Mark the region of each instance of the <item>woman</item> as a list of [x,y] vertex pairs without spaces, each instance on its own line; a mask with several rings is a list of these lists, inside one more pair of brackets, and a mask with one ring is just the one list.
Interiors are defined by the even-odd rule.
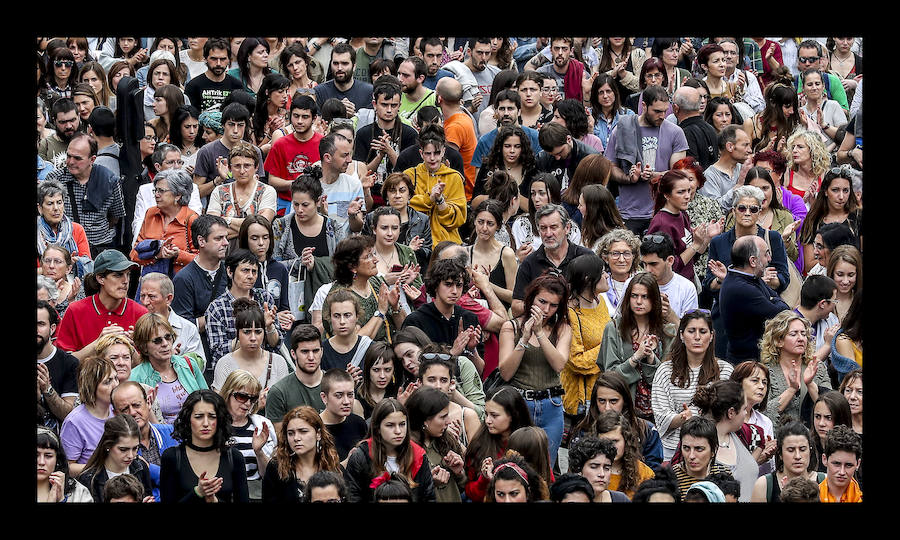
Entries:
[[617,90],[618,82],[613,76],[601,72],[594,78],[590,89],[589,100],[594,121],[593,133],[601,140],[604,148],[607,146],[610,134],[617,124],[620,116],[635,114],[632,110],[624,107],[620,101],[620,95]]
[[265,408],[265,392],[268,388],[260,384],[257,376],[241,368],[230,373],[218,390],[219,394],[225,402],[232,419],[232,436],[228,443],[241,452],[245,463],[249,495],[251,500],[260,500],[262,496],[262,475],[260,471],[264,473],[277,444],[277,439],[273,425],[268,419],[254,412]]
[[413,502],[435,502],[435,493],[430,464],[423,448],[411,440],[408,425],[408,414],[406,408],[394,398],[386,398],[377,405],[372,413],[369,437],[359,443],[349,456],[344,475],[348,488],[348,502],[369,502],[373,500],[374,489],[372,480],[387,472],[398,472],[408,479],[413,492]]
[[357,390],[357,401],[363,412],[363,418],[367,420],[371,418],[378,404],[387,399],[397,397],[399,386],[396,370],[396,358],[392,349],[384,342],[380,341],[371,343],[364,355],[361,363],[362,373],[362,380]]
[[[725,220],[698,224],[694,228],[687,213],[691,198],[691,180],[687,173],[677,170],[671,170],[661,176],[658,183],[652,186],[656,196],[654,214],[647,231],[648,236],[658,232],[666,233],[674,240],[675,258],[672,269],[690,281],[695,281],[693,261],[708,250],[710,240],[722,232]],[[687,245],[685,238],[691,238],[691,244]]]
[[193,182],[188,173],[181,169],[168,169],[157,174],[153,180],[156,205],[148,209],[131,253],[131,259],[144,267],[143,274],[150,268],[157,268],[160,261],[169,275],[175,275],[195,258],[198,250],[191,240],[191,225],[198,216],[188,205],[193,187]]
[[552,485],[555,480],[550,461],[548,446],[549,442],[545,430],[536,426],[525,426],[514,431],[509,438],[509,446],[507,452],[515,452],[522,456],[525,460],[538,474],[547,485]]
[[377,208],[371,215],[371,223],[375,238],[374,250],[376,255],[378,275],[383,277],[386,283],[391,286],[399,284],[406,296],[407,301],[411,303],[421,295],[420,289],[423,283],[415,251],[423,241],[416,238],[412,239],[414,247],[399,243],[402,225],[401,220],[402,216],[398,210],[390,206]]
[[78,385],[80,405],[74,408],[65,418],[60,429],[60,439],[69,463],[69,473],[75,476],[81,473],[96,448],[104,430],[104,422],[113,415],[111,400],[112,391],[118,384],[115,366],[107,359],[97,356],[92,356],[81,362],[78,375]]
[[254,37],[248,37],[243,39],[235,56],[237,67],[228,70],[227,74],[239,80],[251,96],[256,98],[262,84],[264,77],[272,73],[271,69],[268,64],[270,46],[264,38]]
[[488,63],[502,70],[511,69],[516,70],[516,65],[513,61],[513,53],[514,49],[511,43],[510,38],[506,37],[490,37],[491,45],[491,54]]
[[521,427],[533,425],[530,411],[522,395],[509,386],[503,385],[488,394],[485,405],[485,416],[480,428],[467,447],[464,458],[466,474],[468,481],[465,488],[466,495],[474,502],[484,501],[494,472],[494,459],[500,459],[507,450],[509,435]]
[[520,125],[534,129],[539,129],[542,125],[551,121],[553,117],[553,107],[545,105],[544,101],[543,82],[545,78],[542,73],[525,71],[516,78],[514,86],[521,98]]
[[858,249],[851,245],[842,245],[832,250],[826,270],[826,275],[834,280],[837,286],[837,304],[835,308],[835,313],[841,321],[845,320],[856,295],[862,288],[862,256]]
[[[185,100],[183,95],[181,81],[178,76],[174,61],[165,55],[152,62],[148,70],[147,81],[147,86],[142,90],[145,119],[151,121],[162,114],[158,111],[161,107],[156,104],[157,93],[163,86],[170,85],[174,86],[179,92],[172,90],[168,92],[173,99],[177,101],[180,100],[179,105],[183,105]],[[173,112],[177,106],[169,109],[169,113]],[[181,91],[181,98],[176,96]]]
[[[466,389],[462,385],[462,379],[472,380],[471,368],[464,376],[462,370],[462,363],[456,354],[448,353],[449,347],[437,344],[429,344],[424,349],[418,369],[416,387],[422,386],[435,388],[445,393],[450,400],[448,421],[450,425],[449,429],[458,440],[463,450],[475,436],[480,426],[480,422],[477,410],[478,406],[466,397],[469,392],[463,393]],[[477,397],[472,395],[472,399],[479,401],[483,400],[483,390],[479,388]],[[409,393],[408,389],[403,393]]]
[[609,288],[606,295],[613,309],[617,309],[619,305],[625,298],[625,291],[632,277],[640,269],[640,260],[639,255],[640,241],[636,235],[627,229],[623,228],[616,228],[609,232],[601,238],[596,251],[606,264],[609,271]]
[[211,503],[224,502],[247,503],[249,499],[246,471],[243,457],[239,449],[228,444],[233,434],[232,418],[222,397],[207,388],[189,393],[175,421],[173,435],[181,444],[166,449],[161,456],[160,477],[160,494],[162,503]]
[[751,136],[754,151],[772,150],[782,153],[785,149],[785,142],[799,125],[799,109],[798,94],[793,83],[793,78],[785,67],[778,78],[765,89],[764,95],[766,103],[764,110],[753,117],[752,132],[747,134]]
[[501,126],[488,154],[484,159],[478,173],[473,191],[473,201],[477,206],[481,201],[474,198],[485,195],[487,188],[487,184],[494,173],[501,171],[516,183],[520,194],[520,205],[522,212],[527,211],[528,191],[534,176],[537,172],[535,158],[530,139],[520,125]]
[[333,437],[316,410],[308,406],[301,406],[293,409],[284,416],[274,452],[266,467],[262,485],[262,499],[264,503],[273,502],[299,503],[308,495],[307,484],[312,476],[319,471],[328,471],[340,473],[339,459]]
[[[393,172],[385,180],[382,187],[383,199],[400,217],[400,231],[394,235],[394,244],[411,247],[415,245],[419,246],[413,250],[416,255],[416,260],[421,264],[430,257],[433,244],[430,222],[428,216],[412,208],[409,204],[411,195],[414,191],[414,186],[411,178],[403,173]],[[374,221],[375,212],[368,212],[362,234],[373,234],[375,227]],[[386,246],[380,250],[386,252]]]
[[164,317],[155,313],[147,313],[136,322],[133,334],[134,345],[141,357],[141,362],[132,369],[131,380],[157,388],[155,401],[159,403],[162,416],[159,420],[171,424],[176,422],[188,393],[208,387],[203,375],[203,366],[198,365],[188,357],[173,354],[172,346],[176,337],[175,331]]
[[[562,193],[561,202],[563,206],[569,214],[571,219],[580,226],[584,225],[584,212],[581,203],[581,196],[585,188],[591,185],[608,186],[613,164],[601,154],[589,154],[584,157],[576,168],[566,190]],[[607,223],[614,220],[611,207],[603,211],[603,220]],[[594,238],[599,239],[603,234],[595,234]],[[614,215],[618,215],[617,207]],[[599,201],[591,201],[595,204]]]
[[266,402],[266,395],[269,388],[279,380],[290,373],[286,359],[280,355],[264,349],[263,345],[266,325],[264,312],[255,301],[245,298],[234,299],[234,324],[237,334],[238,347],[216,361],[211,388],[219,391],[223,398],[227,397],[222,391],[232,373],[241,370],[252,373],[262,390],[259,394],[258,410],[264,410]]
[[773,399],[769,400],[765,414],[777,425],[783,417],[801,418],[801,408],[809,395],[809,404],[814,403],[822,392],[832,389],[825,366],[820,366],[820,362],[814,353],[814,339],[809,339],[810,323],[796,312],[785,310],[766,322],[764,333],[760,342],[760,361],[770,367],[770,395]]
[[515,252],[509,247],[503,245],[495,237],[496,232],[503,226],[503,209],[497,201],[488,199],[479,204],[473,211],[474,227],[473,243],[468,247],[470,263],[474,269],[480,267],[489,273],[489,280],[496,295],[507,308],[512,304],[512,292],[518,268]]
[[583,216],[581,225],[582,245],[596,252],[600,247],[602,238],[608,233],[617,228],[624,228],[624,222],[615,203],[615,198],[605,186],[598,184],[592,184],[584,187],[579,195],[578,208],[579,214]]
[[811,130],[818,131],[824,135],[823,140],[827,149],[832,150],[837,142],[836,138],[841,127],[848,123],[847,115],[838,102],[827,98],[823,80],[823,72],[815,69],[810,69],[803,72],[800,79],[803,91],[799,101],[800,106],[799,115],[804,127]]
[[[835,426],[842,425],[852,427],[852,415],[848,401],[840,391],[826,391],[821,394],[815,402],[811,414],[810,423],[813,441],[818,454],[824,454],[826,436]],[[819,460],[817,467],[818,472],[827,472],[826,465]]]
[[198,109],[191,105],[184,105],[177,108],[172,115],[172,123],[169,133],[169,139],[181,152],[182,159],[184,163],[183,167],[189,174],[193,174],[199,148],[203,145],[203,141],[198,135],[200,124],[199,119],[200,113]]
[[[142,47],[142,39],[139,37],[116,37],[114,47],[113,58],[126,61],[133,69],[138,69],[149,60],[149,54],[146,49]],[[101,58],[105,55],[101,54]]]
[[260,263],[257,281],[253,287],[266,290],[277,300],[278,312],[290,311],[290,307],[288,295],[288,270],[283,264],[272,257],[274,251],[273,232],[271,222],[259,214],[250,214],[243,220],[238,235],[238,247],[247,250],[256,255]]
[[713,127],[716,133],[720,133],[722,129],[728,125],[735,124],[743,127],[745,131],[752,130],[752,119],[748,118],[744,119],[741,114],[734,106],[728,98],[722,96],[713,98],[709,101],[703,114],[705,121]]
[[45,250],[51,245],[56,245],[68,250],[70,258],[72,254],[79,258],[80,265],[90,260],[90,247],[83,226],[65,215],[64,197],[66,193],[62,184],[54,180],[48,180],[38,184],[37,189],[38,210],[37,223],[37,254],[39,258],[43,256]]
[[298,91],[302,95],[314,95],[313,89],[318,85],[314,80],[310,78],[308,69],[310,62],[310,58],[302,44],[296,42],[285,47],[281,52],[279,56],[279,60],[281,68],[281,74],[290,79],[290,85],[287,92],[289,96],[294,96]]
[[[664,88],[668,88],[669,82],[666,68],[662,61],[656,58],[652,57],[646,60],[642,65],[640,72],[639,86],[640,92],[632,93],[625,101],[626,106],[637,114],[644,115],[643,91],[649,86],[660,86]],[[672,113],[671,102],[667,109],[666,114],[667,115]]]
[[679,500],[683,500],[690,486],[697,482],[702,481],[710,474],[724,472],[729,473],[728,467],[717,462],[716,458],[719,447],[719,442],[716,424],[708,418],[701,416],[689,418],[682,427],[680,432],[679,449],[684,458],[672,467],[678,487]]
[[825,480],[825,473],[817,472],[817,465],[821,460],[809,429],[800,422],[792,419],[778,428],[776,436],[776,447],[774,455],[775,465],[775,470],[759,477],[754,484],[750,502],[781,502],[780,492],[790,480],[798,477],[807,479],[819,484]]
[[93,88],[89,84],[79,82],[74,87],[72,93],[72,98],[76,106],[76,110],[82,124],[86,125],[89,117],[94,108],[100,105],[99,100]]
[[240,141],[231,148],[228,163],[234,181],[219,186],[211,193],[207,213],[225,218],[229,225],[228,238],[235,244],[243,221],[249,214],[258,214],[271,221],[276,217],[277,195],[275,189],[259,180],[257,172],[259,157],[254,146],[244,141]]
[[[42,139],[54,135],[56,130],[47,127],[48,113],[47,105],[40,98],[36,98],[36,118],[38,142]],[[48,173],[54,171],[51,164],[49,170],[38,168],[39,173],[38,179],[41,180],[45,179]],[[40,174],[43,173],[43,178]]]
[[[173,84],[162,84],[157,87],[153,97],[152,106],[153,115],[146,115],[145,118],[151,118],[150,122],[154,127],[158,141],[166,142],[170,142],[170,130],[174,113],[179,107],[184,105],[184,94],[178,87]],[[157,68],[154,72],[154,77],[159,71],[163,68]],[[155,84],[158,79],[155,79],[153,84]]]
[[106,72],[107,76],[107,80],[111,94],[110,99],[110,109],[116,110],[115,103],[116,105],[116,93],[118,84],[121,79],[128,76],[135,77],[135,70],[130,64],[124,61],[117,61],[112,64]]
[[457,229],[466,222],[466,194],[464,188],[465,181],[459,173],[443,162],[445,141],[442,129],[423,128],[419,133],[418,140],[423,162],[414,168],[403,171],[406,175],[412,177],[415,191],[409,203],[412,208],[429,216],[433,245],[443,240],[450,240],[462,245],[461,238]]
[[650,388],[661,360],[666,357],[673,346],[676,334],[676,325],[664,322],[659,288],[653,275],[647,272],[640,272],[629,281],[619,308],[620,316],[611,320],[605,327],[599,357],[603,371],[615,371],[623,375],[629,383],[629,391],[635,402],[639,417],[651,418],[653,413],[650,398]]
[[412,326],[408,326],[400,330],[394,335],[392,346],[397,363],[403,367],[402,371],[398,374],[399,386],[405,388],[411,383],[415,383],[418,377],[418,371],[422,350],[432,342],[425,333],[421,329]]
[[290,103],[290,95],[288,91],[291,81],[279,73],[272,73],[265,76],[259,89],[259,94],[251,121],[251,132],[254,143],[266,156],[273,143],[273,132],[285,126],[288,108]]
[[671,353],[660,365],[656,371],[653,381],[652,407],[655,421],[661,434],[665,460],[669,461],[678,449],[681,426],[693,416],[699,415],[700,411],[692,401],[698,388],[714,381],[728,379],[734,367],[727,362],[714,357],[714,334],[710,314],[704,310],[694,310],[684,314],[680,321],[678,331],[681,341],[676,341]]
[[603,261],[594,253],[576,257],[568,264],[566,276],[570,286],[570,294],[568,299],[568,316],[572,331],[572,337],[568,360],[560,374],[560,382],[564,389],[563,402],[565,425],[563,440],[563,445],[567,444],[571,437],[572,427],[585,417],[590,406],[590,390],[600,373],[597,358],[602,340],[603,330],[610,319],[610,312],[614,311],[604,294],[608,289],[608,275],[605,271]]
[[221,123],[221,112],[217,110],[208,110],[202,112],[198,118],[202,131],[202,139],[205,144],[211,144],[220,138],[224,133],[224,128]]
[[862,369],[857,369],[847,374],[842,381],[839,390],[847,400],[850,407],[852,424],[851,426],[856,433],[862,436],[863,432],[863,420],[862,416],[863,412],[863,385]]
[[68,37],[66,40],[66,45],[73,54],[75,58],[76,63],[80,68],[84,62],[88,62],[93,60],[89,53],[87,39],[84,37]]
[[547,483],[522,456],[513,450],[508,450],[503,459],[499,460],[490,473],[490,482],[483,502],[516,503],[528,503],[538,501],[545,501],[549,499],[549,489]]
[[40,503],[93,502],[90,490],[76,480],[71,476],[65,452],[57,435],[51,430],[38,426],[36,443],[37,457],[37,478],[36,501]]
[[592,133],[592,129],[589,125],[587,112],[581,99],[573,99],[569,98],[558,102],[554,111],[553,121],[562,125],[568,129],[573,140],[578,140],[602,154],[604,148],[602,142],[597,136]]
[[862,246],[862,211],[858,206],[857,199],[854,192],[852,178],[854,174],[850,166],[846,165],[829,170],[825,175],[812,203],[800,233],[800,242],[803,249],[804,267],[811,269],[815,266],[817,259],[814,252],[815,235],[823,224],[836,223],[843,224],[848,226],[854,238],[854,243]]
[[730,379],[742,385],[746,403],[746,412],[744,422],[748,424],[753,424],[761,428],[766,442],[764,447],[758,447],[758,451],[753,452],[759,464],[759,471],[760,475],[773,471],[774,462],[770,458],[766,459],[766,453],[773,451],[775,434],[772,420],[767,417],[764,412],[767,408],[769,393],[769,370],[766,365],[755,361],[745,361],[734,367]]
[[74,56],[68,48],[62,47],[53,50],[49,55],[47,64],[49,68],[41,85],[39,96],[50,108],[58,98],[71,98],[73,89],[78,79]]
[[626,494],[609,488],[614,462],[618,453],[615,442],[607,438],[600,439],[592,435],[578,440],[572,445],[569,455],[569,472],[578,474],[589,480],[594,491],[594,497],[592,502],[605,503],[611,503],[630,502]]
[[863,357],[862,332],[862,290],[855,294],[849,310],[841,324],[841,328],[836,335],[832,343],[830,361],[832,368],[830,369],[833,385],[853,370],[862,368]]
[[[699,193],[706,180],[697,160],[690,155],[678,161],[673,165],[672,169],[684,172],[687,176],[691,183],[691,198],[686,211],[691,223],[701,223],[718,222],[724,215],[720,204],[716,200]],[[708,250],[694,257],[694,269],[695,275],[701,283],[706,275],[709,254]]]
[[646,57],[646,53],[641,47],[633,47],[631,38],[621,37],[603,37],[601,43],[601,54],[598,69],[599,73],[608,75],[616,86],[615,91],[620,96],[627,96],[634,92],[639,91],[639,74]]
[[597,438],[606,439],[614,443],[616,450],[616,454],[612,464],[608,489],[620,491],[630,498],[634,495],[635,490],[643,481],[653,478],[655,474],[653,470],[641,460],[640,443],[638,436],[632,430],[632,426],[622,414],[610,410],[599,414],[596,425]]
[[[530,186],[529,208],[527,212],[516,217],[511,227],[511,231],[516,247],[516,252],[520,263],[529,254],[541,247],[542,241],[534,217],[536,213],[540,208],[549,203],[560,204],[561,199],[559,182],[551,173],[538,173],[533,179]],[[581,231],[577,224],[569,221],[570,229],[568,235],[568,241],[577,244],[581,244]],[[525,249],[526,245],[531,246],[530,250]]]
[[464,491],[467,481],[462,457],[465,453],[465,448],[459,444],[459,440],[450,429],[450,398],[439,389],[423,386],[412,393],[405,404],[409,413],[410,435],[413,441],[425,449],[425,454],[429,462],[440,468],[433,475],[436,502],[461,502],[461,495]]
[[846,91],[848,103],[852,100],[853,96],[858,87],[863,75],[863,65],[862,56],[852,51],[856,41],[854,37],[835,37],[827,39],[826,48],[830,51],[829,72],[839,76],[842,85]]
[[[185,85],[191,77],[189,73],[188,66],[182,61],[181,38],[169,37],[157,37],[153,41],[149,50],[151,65],[154,60],[160,58],[161,53],[157,55],[153,55],[158,51],[166,52],[172,55],[170,60],[175,67],[174,72],[181,83],[177,85],[183,89]],[[148,78],[148,67],[144,66],[135,73],[141,86],[146,86]],[[170,58],[166,54],[164,58]]]
[[760,53],[763,59],[763,72],[759,74],[760,79],[763,86],[769,85],[773,80],[772,72],[780,66],[785,64],[781,46],[778,42],[767,39],[763,37],[752,37],[752,39],[760,49]]
[[814,133],[801,128],[796,130],[787,140],[784,152],[787,156],[788,180],[786,187],[794,194],[802,197],[808,208],[810,208],[819,191],[822,180],[822,175],[826,173],[830,164],[830,155],[823,144],[821,138]]
[[139,141],[139,148],[141,160],[143,167],[141,178],[145,178],[150,179],[151,171],[155,176],[155,168],[152,160],[152,156],[158,141],[155,128],[150,122],[144,122],[143,129],[144,135]]
[[668,82],[666,88],[669,95],[673,95],[676,90],[681,87],[686,80],[692,76],[687,69],[677,67],[682,43],[681,38],[655,38],[651,49],[650,56],[656,58],[662,63],[665,68],[665,78]]
[[[116,370],[116,377],[119,384],[129,380],[133,367],[140,362],[140,355],[135,349],[127,335],[123,334],[108,334],[100,337],[97,341],[95,348],[95,354],[112,362]],[[147,419],[151,423],[158,423],[162,415],[159,409],[159,402],[153,398],[150,406],[151,418]],[[156,389],[146,385],[142,385],[146,394],[154,398]]]
[[105,423],[102,435],[93,454],[87,462],[83,471],[78,477],[78,481],[89,489],[95,503],[111,502],[104,500],[104,486],[110,478],[123,474],[130,474],[136,477],[143,486],[144,495],[150,495],[152,491],[149,469],[137,455],[140,442],[140,430],[134,418],[128,414],[121,414],[109,418]]
[[726,81],[727,62],[725,58],[725,50],[720,46],[712,43],[703,46],[697,53],[696,62],[706,75],[703,79],[706,83],[710,93],[709,95],[710,99],[721,96],[723,96],[732,100],[736,99],[737,87],[737,83],[730,83]]

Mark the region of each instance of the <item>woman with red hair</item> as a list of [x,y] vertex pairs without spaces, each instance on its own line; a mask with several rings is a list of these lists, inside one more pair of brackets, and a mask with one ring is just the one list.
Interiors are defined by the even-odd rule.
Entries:
[[[725,216],[717,201],[699,193],[705,182],[704,172],[695,158],[688,156],[674,163],[672,170],[679,170],[686,174],[691,183],[691,197],[686,212],[691,223],[708,223],[712,221],[718,221]],[[701,282],[705,276],[709,253],[705,252],[694,257],[694,274]]]

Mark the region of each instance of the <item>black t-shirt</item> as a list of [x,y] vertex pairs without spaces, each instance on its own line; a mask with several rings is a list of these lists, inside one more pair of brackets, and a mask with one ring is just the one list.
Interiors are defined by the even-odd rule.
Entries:
[[366,437],[368,430],[366,422],[362,417],[351,413],[343,422],[336,424],[326,425],[326,427],[333,437],[340,460],[343,461],[355,445]]
[[185,94],[190,100],[191,104],[202,112],[217,106],[219,110],[223,109],[222,104],[232,91],[245,88],[239,80],[227,74],[222,82],[215,82],[209,79],[205,73],[190,80],[185,86]]
[[361,336],[358,336],[355,344],[347,353],[341,353],[335,350],[329,340],[323,341],[323,351],[321,363],[321,368],[323,372],[333,368],[346,369],[348,364],[355,354],[360,344]]
[[301,255],[304,248],[309,247],[314,247],[314,257],[325,257],[330,256],[326,236],[326,222],[323,218],[321,228],[316,237],[308,237],[302,234],[295,220],[291,218],[291,230],[294,249],[297,256]]
[[[78,395],[77,378],[79,363],[75,356],[57,347],[54,354],[50,358],[43,362],[48,369],[51,386],[59,396]],[[38,423],[57,432],[63,419],[56,418],[50,411],[42,397],[39,404],[39,412]]]
[[[376,121],[371,124],[361,127],[356,133],[355,145],[353,159],[367,163],[374,158],[374,152],[370,152],[371,144],[374,138],[380,137],[386,132],[378,126]],[[417,132],[411,126],[401,123],[400,136],[399,142],[393,139],[391,143],[394,149],[398,154],[398,160],[400,152],[409,147],[416,145],[417,139]],[[393,172],[394,168],[391,164],[390,160],[385,156],[385,167],[384,174],[386,175]],[[383,177],[378,178],[383,181]],[[405,170],[397,168],[397,170]]]

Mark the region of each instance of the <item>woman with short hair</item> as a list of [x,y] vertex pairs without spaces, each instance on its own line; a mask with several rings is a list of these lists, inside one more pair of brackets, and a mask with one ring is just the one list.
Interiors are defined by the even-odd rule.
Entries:
[[605,295],[614,309],[625,299],[625,291],[631,279],[640,268],[640,258],[639,254],[640,242],[639,238],[625,227],[613,229],[601,238],[595,251],[605,262],[609,270],[609,288]]
[[240,141],[231,148],[228,161],[228,166],[235,181],[216,187],[210,195],[207,214],[224,217],[229,227],[228,236],[230,241],[235,242],[244,218],[251,214],[259,214],[272,221],[276,216],[277,204],[277,194],[274,188],[261,181],[256,173],[259,165],[259,156],[255,147],[248,142]]
[[148,209],[131,253],[131,259],[144,267],[144,274],[148,268],[157,269],[163,262],[164,272],[173,275],[177,273],[194,259],[199,250],[192,243],[190,229],[191,225],[198,216],[188,205],[194,187],[193,180],[183,169],[168,169],[157,173],[153,180],[154,194],[156,205]]
[[104,429],[104,422],[113,415],[111,400],[112,391],[118,384],[115,367],[109,360],[98,356],[92,356],[81,362],[78,377],[78,389],[81,405],[73,409],[65,418],[60,428],[60,439],[69,463],[69,470],[72,475],[79,475],[96,448]]
[[711,474],[724,472],[730,474],[728,467],[717,462],[716,457],[719,446],[719,441],[716,424],[711,419],[701,416],[695,416],[688,419],[681,428],[679,436],[679,450],[683,458],[672,467],[677,483],[679,500],[683,500],[688,490],[694,483],[702,481]]

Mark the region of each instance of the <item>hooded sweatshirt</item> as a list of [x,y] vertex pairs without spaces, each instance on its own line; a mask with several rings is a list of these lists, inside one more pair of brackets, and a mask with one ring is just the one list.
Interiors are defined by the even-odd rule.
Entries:
[[[460,173],[443,163],[435,174],[430,173],[424,162],[415,167],[404,171],[414,181],[414,193],[409,203],[412,208],[429,216],[432,235],[433,245],[437,245],[440,241],[449,240],[459,244],[463,244],[457,229],[465,223],[467,214],[466,207],[467,202],[464,187],[464,181]],[[439,210],[437,205],[430,197],[431,189],[441,181],[445,184],[443,193],[447,206],[445,210]]]

